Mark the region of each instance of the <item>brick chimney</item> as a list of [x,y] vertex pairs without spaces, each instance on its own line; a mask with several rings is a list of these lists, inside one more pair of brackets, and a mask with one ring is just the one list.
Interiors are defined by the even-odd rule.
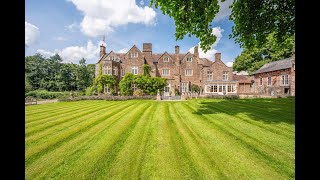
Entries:
[[197,57],[199,57],[198,46],[195,46],[194,49],[194,55]]
[[215,61],[221,61],[221,53],[216,53],[215,56]]
[[105,53],[106,55],[106,48],[102,43],[100,46],[100,57],[99,55],[100,59]]
[[175,54],[179,54],[180,53],[180,49],[178,45],[176,45],[175,48]]
[[152,55],[152,43],[143,43],[143,53],[145,56],[146,57],[151,57]]

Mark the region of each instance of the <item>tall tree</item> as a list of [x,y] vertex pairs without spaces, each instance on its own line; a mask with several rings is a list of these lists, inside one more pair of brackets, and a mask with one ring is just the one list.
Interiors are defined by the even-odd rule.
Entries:
[[236,57],[235,61],[233,64],[233,69],[237,71],[247,71],[250,73],[254,72],[264,65],[265,64],[269,62],[275,61],[290,57],[294,54],[294,36],[286,37],[286,39],[282,42],[281,43],[277,42],[275,33],[270,33],[267,38],[267,42],[261,47],[255,46],[250,48],[248,47],[244,48],[240,55]]
[[274,33],[275,40],[278,44],[282,42],[288,37],[294,35],[295,31],[295,0],[234,0],[232,6],[232,12],[229,19],[233,21],[235,25],[232,28],[232,33],[234,34],[229,37],[233,37],[237,43],[239,43],[241,47],[251,48],[255,46],[258,47],[262,47],[268,40],[268,36],[270,33]]
[[[288,36],[295,34],[295,4],[294,0],[234,0],[234,1],[231,7],[232,11],[230,18],[235,24],[232,28],[233,35],[231,35],[240,46],[244,48],[245,46],[250,47],[256,46],[260,47],[267,41],[266,39],[268,34],[274,32],[277,38],[277,42],[283,41]],[[160,7],[162,13],[171,17],[175,20],[175,34],[176,40],[182,40],[186,34],[189,36],[194,35],[200,39],[200,46],[204,52],[208,51],[216,40],[216,36],[212,35],[212,22],[219,10],[218,0],[150,0],[150,6]],[[221,2],[225,2],[225,0],[221,0]]]

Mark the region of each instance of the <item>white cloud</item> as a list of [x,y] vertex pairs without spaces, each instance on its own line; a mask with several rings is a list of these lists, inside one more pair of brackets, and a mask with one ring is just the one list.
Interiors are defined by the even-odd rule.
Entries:
[[122,50],[121,48],[118,52],[117,50],[117,53],[127,53],[128,51],[128,49],[124,48]]
[[233,63],[234,62],[228,62],[225,64],[229,67],[232,67]]
[[231,8],[229,8],[230,4],[231,6],[234,0],[226,0],[225,2],[221,2],[221,1],[218,2],[219,6],[220,6],[219,11],[216,15],[214,19],[214,21],[218,21],[223,19],[227,17],[231,14]]
[[84,58],[88,61],[86,62],[93,62],[97,61],[99,52],[99,48],[98,44],[97,46],[92,43],[92,41],[88,41],[86,47],[77,46],[73,46],[67,47],[61,50],[55,50],[54,52],[50,52],[42,49],[38,49],[37,52],[47,57],[54,55],[56,53],[58,53],[61,57],[63,61],[63,62],[67,63],[71,63],[71,62],[75,63],[79,63],[79,59],[80,61],[83,57]]
[[58,36],[60,37],[54,37],[53,39],[57,41],[63,41],[68,40],[66,38],[62,37]]
[[[199,57],[202,58],[206,58],[213,61],[214,59],[214,57],[215,53],[219,52],[219,51],[215,49],[215,48],[219,42],[222,36],[222,31],[223,33],[224,29],[222,29],[219,27],[216,27],[212,28],[212,34],[216,36],[217,37],[216,41],[212,46],[210,50],[208,50],[205,54],[204,52],[200,47],[200,41],[198,44]],[[189,49],[189,52],[194,53],[194,47],[196,46],[194,46]]]
[[66,29],[72,32],[75,32],[79,27],[79,25],[78,24],[74,22],[75,23],[73,23],[69,25],[65,26]]
[[142,6],[144,6],[144,1],[142,0],[140,2],[141,7]]
[[47,58],[50,58],[48,57],[52,56],[56,54],[56,52],[50,52],[42,49],[38,49],[37,52],[38,53],[39,53]]
[[147,25],[154,25],[155,23],[156,12],[151,8],[147,6],[143,7],[139,7],[134,0],[107,0],[109,1],[101,0],[96,0],[92,1],[84,0],[70,0],[76,7],[79,10],[84,14],[84,18],[80,24],[82,32],[86,35],[92,37],[96,37],[100,35],[107,34],[114,31],[114,28],[125,25],[129,23],[139,23]]
[[25,22],[25,46],[28,47],[34,44],[38,41],[40,34],[39,28],[34,25],[27,22]]

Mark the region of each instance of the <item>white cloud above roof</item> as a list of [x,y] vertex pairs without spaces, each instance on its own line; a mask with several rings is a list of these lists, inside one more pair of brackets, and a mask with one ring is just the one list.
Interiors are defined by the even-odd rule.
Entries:
[[[219,27],[215,27],[213,28],[212,29],[212,34],[213,34],[217,37],[216,42],[212,45],[210,50],[208,50],[205,54],[204,52],[201,48],[200,45],[200,41],[198,44],[199,57],[202,58],[206,58],[212,61],[214,61],[214,56],[218,51],[219,53],[219,51],[215,49],[215,48],[220,41],[220,40],[222,37],[222,32],[225,31],[221,28]],[[194,53],[194,47],[196,46],[194,46],[189,49],[189,52]]]
[[86,35],[90,37],[96,37],[100,35],[108,34],[111,32],[115,31],[115,28],[126,25],[129,23],[138,23],[148,25],[154,25],[156,18],[156,12],[151,8],[147,6],[141,7],[137,5],[135,0],[96,0],[92,1],[84,0],[70,0],[76,7],[79,10],[85,15],[80,24],[80,28],[82,32]]

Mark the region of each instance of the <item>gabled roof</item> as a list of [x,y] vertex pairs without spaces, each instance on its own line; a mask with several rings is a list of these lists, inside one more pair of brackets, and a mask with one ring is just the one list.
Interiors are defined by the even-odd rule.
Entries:
[[280,60],[268,63],[264,65],[259,69],[255,72],[252,74],[255,74],[267,72],[274,71],[278,70],[291,68],[292,62],[293,57],[289,57],[291,58],[287,58],[282,60]]
[[127,51],[128,52],[123,55],[125,55],[132,49],[135,47],[137,49],[138,49],[139,52],[142,53],[140,49],[135,45],[134,45]]
[[174,58],[166,51],[159,57],[158,57],[157,61],[166,54],[168,54],[170,58],[174,60]]

